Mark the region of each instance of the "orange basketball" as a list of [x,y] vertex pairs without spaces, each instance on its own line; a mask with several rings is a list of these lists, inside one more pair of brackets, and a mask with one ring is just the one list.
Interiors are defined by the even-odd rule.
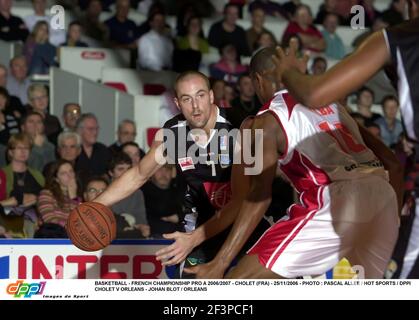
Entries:
[[86,251],[96,251],[104,248],[109,245],[116,236],[116,222],[113,212],[107,207],[99,203],[93,202],[85,202],[76,207],[69,215],[66,226],[67,232],[73,244],[80,249]]

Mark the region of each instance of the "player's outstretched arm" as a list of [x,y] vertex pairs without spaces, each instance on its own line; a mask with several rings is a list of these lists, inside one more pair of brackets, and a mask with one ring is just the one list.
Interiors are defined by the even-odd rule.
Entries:
[[[162,265],[174,265],[183,262],[192,250],[206,240],[209,239],[223,231],[233,223],[239,211],[241,205],[248,192],[250,181],[249,176],[244,176],[244,164],[242,160],[240,163],[233,164],[232,170],[231,181],[232,197],[228,204],[220,210],[206,222],[190,233],[178,232],[162,235],[167,239],[176,241],[168,246],[156,252],[157,260],[162,261]],[[242,124],[240,132],[240,137],[237,141],[234,154],[235,160],[238,154],[243,161],[243,149],[242,144],[247,142],[243,140],[244,134],[244,130],[250,130],[253,122],[253,118],[248,118]],[[249,145],[252,142],[248,141]]]
[[403,167],[398,159],[395,155],[382,141],[378,139],[370,133],[367,129],[360,125],[359,124],[359,129],[363,139],[368,148],[370,148],[383,164],[385,168],[389,173],[389,181],[393,188],[396,193],[398,202],[399,214],[400,216],[403,204],[404,184],[404,171]]
[[197,278],[222,278],[224,273],[243,246],[262,218],[271,203],[271,189],[277,166],[277,161],[279,156],[278,149],[278,145],[279,129],[273,117],[269,115],[262,115],[261,117],[257,117],[254,122],[253,129],[263,129],[263,151],[261,154],[263,158],[263,169],[260,175],[249,176],[250,185],[246,196],[240,207],[239,214],[234,222],[232,230],[214,260],[206,264],[200,265],[190,268],[185,268],[185,272],[195,273]]
[[150,149],[137,166],[133,167],[126,172],[119,178],[112,182],[110,185],[95,201],[103,204],[107,206],[110,206],[127,197],[137,190],[163,165],[165,160],[163,154],[161,144],[163,133],[161,129],[156,135],[156,137]]
[[299,70],[303,62],[296,57],[295,47],[290,47],[288,56],[286,55],[281,48],[277,48],[277,56],[274,60],[276,67],[276,73],[277,81],[282,82],[294,98],[306,106],[312,108],[319,108],[338,100],[362,86],[362,85],[376,73],[390,60],[390,54],[388,50],[383,32],[377,32],[372,35],[353,53],[344,59],[322,75],[314,76],[304,74]]

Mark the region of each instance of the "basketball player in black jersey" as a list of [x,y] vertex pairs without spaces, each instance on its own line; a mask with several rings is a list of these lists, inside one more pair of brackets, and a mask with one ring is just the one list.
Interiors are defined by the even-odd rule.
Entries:
[[[166,237],[176,241],[168,247],[164,256],[159,256],[165,266],[185,262],[186,267],[206,262],[212,259],[222,244],[227,234],[221,234],[202,244],[193,241],[188,232],[203,224],[229,202],[231,195],[230,178],[233,159],[234,136],[230,135],[233,126],[226,120],[223,109],[218,108],[214,103],[214,96],[207,77],[199,72],[192,71],[181,74],[177,79],[175,85],[176,96],[174,101],[182,113],[165,122],[164,129],[159,130],[148,153],[144,156],[139,165],[129,170],[122,176],[111,184],[95,201],[110,206],[128,196],[143,185],[154,173],[158,169],[167,162],[176,164],[177,173],[183,176],[187,184],[188,192],[185,203],[187,210],[185,218],[185,233],[177,232]],[[269,225],[265,220],[260,227],[260,233],[264,231]]]

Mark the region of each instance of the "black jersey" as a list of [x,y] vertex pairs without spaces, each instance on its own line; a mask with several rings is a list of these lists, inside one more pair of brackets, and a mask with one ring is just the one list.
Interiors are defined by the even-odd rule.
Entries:
[[387,28],[384,33],[391,56],[392,61],[397,70],[398,78],[398,87],[401,112],[408,137],[419,142],[419,17],[396,26]]

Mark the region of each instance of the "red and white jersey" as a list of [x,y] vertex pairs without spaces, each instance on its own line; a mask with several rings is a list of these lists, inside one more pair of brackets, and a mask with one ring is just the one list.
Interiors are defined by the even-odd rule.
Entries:
[[362,138],[356,123],[348,113],[335,103],[320,109],[310,109],[295,101],[285,89],[276,93],[272,100],[265,105],[258,114],[270,112],[275,116],[282,128],[286,137],[286,150],[279,160],[280,168],[294,186],[299,193],[338,181],[357,179],[371,175],[378,175],[388,179],[387,173],[380,162],[371,150],[367,148]]

